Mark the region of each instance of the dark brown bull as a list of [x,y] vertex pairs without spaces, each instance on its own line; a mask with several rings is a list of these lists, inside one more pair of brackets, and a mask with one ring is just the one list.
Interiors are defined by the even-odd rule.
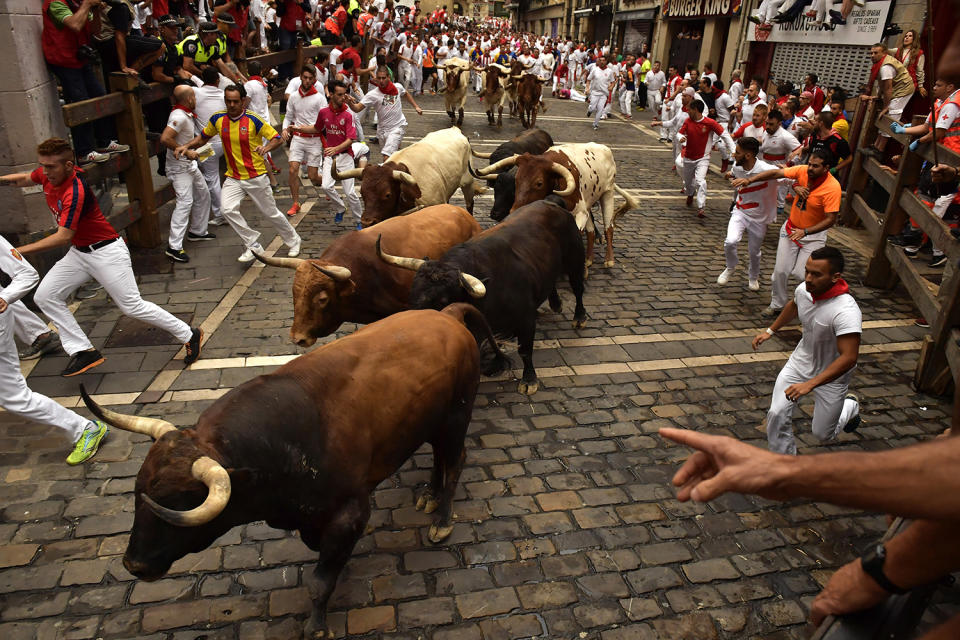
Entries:
[[453,305],[441,311],[408,311],[396,314],[291,361],[270,374],[260,375],[228,392],[200,415],[195,425],[181,430],[164,420],[119,414],[99,407],[80,387],[85,404],[96,416],[118,428],[149,435],[155,439],[136,477],[134,522],[122,563],[135,577],[149,581],[160,579],[175,561],[190,553],[202,551],[235,526],[262,520],[277,529],[299,530],[301,541],[320,555],[309,587],[315,605],[304,635],[310,638],[327,638],[326,608],[338,578],[370,516],[369,493],[425,443],[431,443],[435,462],[431,481],[417,501],[417,508],[435,514],[427,535],[432,543],[442,542],[452,531],[452,501],[465,456],[464,436],[469,424],[481,369],[493,375],[507,363],[502,353],[495,351],[493,360],[482,362],[473,331],[481,333],[493,350],[497,346],[481,314],[469,305]]
[[517,106],[519,115],[522,125],[526,128],[530,128],[535,127],[538,110],[541,102],[542,92],[542,85],[545,81],[530,73],[525,73],[521,77],[514,80],[519,83],[517,90]]
[[[481,97],[485,105],[489,125],[502,126],[502,119],[503,105],[505,98],[505,83],[509,75],[509,68],[492,62],[484,68],[484,89]],[[494,118],[494,110],[497,111],[496,122]]]
[[404,247],[404,254],[439,259],[452,247],[477,235],[482,229],[469,213],[456,206],[445,204],[428,207],[409,215],[390,219],[372,228],[340,236],[316,259],[280,258],[256,254],[261,261],[269,265],[295,269],[293,285],[294,318],[290,333],[291,340],[302,347],[312,346],[317,339],[332,334],[343,322],[369,323],[409,308],[408,300],[414,274],[388,267],[375,257],[374,248],[378,236],[383,236],[390,244]]
[[518,91],[519,83],[517,79],[522,76],[525,71],[533,66],[526,66],[518,60],[515,59],[510,62],[510,78],[506,86],[507,98],[510,103],[510,116],[512,117],[519,112],[518,103]]

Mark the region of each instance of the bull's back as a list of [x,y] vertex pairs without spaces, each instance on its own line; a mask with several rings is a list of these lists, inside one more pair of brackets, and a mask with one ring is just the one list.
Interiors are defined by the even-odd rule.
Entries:
[[392,154],[388,161],[405,164],[416,179],[421,190],[421,204],[437,204],[447,202],[459,186],[463,175],[468,172],[468,165],[470,154],[469,141],[457,127],[432,132],[419,141]]
[[405,216],[391,218],[359,233],[370,235],[369,244],[374,247],[377,237],[382,235],[381,247],[388,253],[419,258],[439,259],[453,246],[466,241],[478,234],[482,229],[475,219],[465,210],[449,203],[430,206]]
[[[581,194],[586,198],[595,194],[589,192],[584,193],[584,187],[589,187],[595,184],[603,190],[611,189],[616,173],[616,165],[612,152],[609,147],[596,143],[579,143],[554,145],[548,150],[548,155],[552,152],[564,154],[579,171],[581,177],[580,182]],[[596,193],[596,198],[601,194]]]

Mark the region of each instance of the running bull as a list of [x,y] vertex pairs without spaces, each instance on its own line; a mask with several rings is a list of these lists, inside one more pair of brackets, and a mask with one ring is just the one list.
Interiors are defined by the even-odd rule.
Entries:
[[445,62],[442,66],[444,73],[445,87],[444,91],[445,109],[451,120],[451,124],[459,127],[463,125],[464,110],[469,82],[470,63],[460,58],[455,58]]
[[386,253],[390,246],[378,241],[377,250],[382,259],[399,267],[416,271],[410,298],[411,307],[440,309],[451,303],[469,301],[482,311],[494,332],[502,336],[517,336],[519,354],[523,361],[523,375],[518,387],[520,393],[531,395],[538,390],[538,381],[532,360],[538,306],[547,298],[554,313],[561,311],[561,302],[556,290],[556,281],[561,274],[567,275],[576,300],[573,325],[577,328],[585,327],[586,315],[582,300],[584,289],[584,251],[581,235],[569,213],[562,207],[547,201],[538,201],[515,211],[506,221],[453,248],[439,260],[423,260],[416,257],[400,257]]
[[462,208],[447,204],[430,206],[412,214],[387,220],[376,227],[340,236],[316,259],[269,257],[255,252],[257,258],[268,265],[294,269],[293,292],[294,318],[290,333],[292,341],[302,347],[311,347],[319,338],[332,334],[345,322],[367,324],[407,309],[413,274],[388,267],[373,257],[376,238],[382,235],[390,245],[400,247],[404,253],[438,259],[452,247],[478,234],[482,230],[474,218]]
[[[458,187],[462,191],[468,212],[473,212],[475,185],[470,172],[470,145],[468,139],[455,127],[432,132],[419,141],[394,153],[381,165],[371,165],[338,173],[334,165],[332,172],[333,179],[360,178],[364,211],[361,221],[364,229],[388,218],[409,213],[418,208],[448,202]],[[482,192],[482,187],[475,191]]]
[[[310,587],[314,608],[304,634],[309,638],[327,638],[326,609],[337,580],[370,516],[369,493],[394,472],[424,443],[431,443],[434,455],[433,479],[417,500],[417,508],[434,514],[427,538],[438,544],[452,532],[452,501],[465,456],[464,438],[471,416],[481,370],[494,375],[507,359],[497,350],[493,360],[482,362],[476,340],[468,325],[496,348],[494,339],[480,312],[463,303],[442,310],[403,311],[299,357],[270,374],[260,375],[225,394],[200,415],[195,425],[181,430],[165,420],[119,414],[97,406],[81,386],[83,401],[96,416],[118,428],[150,435],[155,439],[136,477],[134,522],[122,563],[135,577],[149,581],[160,579],[178,558],[204,549],[236,525],[263,520],[277,529],[299,530],[301,541],[320,555]],[[372,389],[378,401],[370,402]]]
[[[516,195],[512,211],[554,193],[561,197],[574,217],[579,230],[587,229],[586,265],[592,265],[597,226],[590,212],[595,203],[600,202],[606,242],[605,267],[614,266],[613,233],[615,220],[620,214],[639,206],[635,199],[615,183],[616,167],[612,152],[607,146],[595,143],[573,143],[553,146],[541,155],[524,154],[511,156],[478,171],[486,179],[516,165]],[[618,208],[614,208],[614,193],[624,196],[625,203]]]
[[542,92],[542,85],[547,79],[542,79],[531,73],[525,73],[521,76],[512,78],[518,83],[517,92],[517,107],[522,125],[526,128],[535,127],[538,110],[541,104]]
[[[495,163],[505,158],[518,154],[528,153],[536,155],[544,153],[554,144],[550,134],[540,129],[534,128],[522,132],[511,140],[500,145],[491,153],[481,153],[471,149],[472,155],[479,158],[489,159],[491,163]],[[494,194],[494,202],[489,215],[495,221],[502,221],[509,213],[514,203],[516,189],[515,178],[517,171],[516,167],[512,167],[497,174],[485,175],[473,174],[475,177],[485,179],[493,184]]]
[[[502,114],[506,93],[504,79],[509,76],[510,71],[508,67],[495,63],[491,63],[483,68],[484,90],[481,96],[484,103],[489,125],[502,126]],[[498,112],[495,121],[494,111]]]

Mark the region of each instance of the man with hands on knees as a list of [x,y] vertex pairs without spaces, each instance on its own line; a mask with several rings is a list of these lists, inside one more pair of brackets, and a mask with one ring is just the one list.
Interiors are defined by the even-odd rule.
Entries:
[[803,337],[777,378],[766,420],[766,427],[770,451],[796,456],[797,450],[792,427],[792,418],[795,404],[802,397],[812,393],[816,400],[811,430],[822,441],[833,439],[841,431],[853,432],[860,425],[859,406],[856,396],[847,392],[858,357],[862,328],[861,312],[842,276],[844,262],[842,254],[835,247],[823,247],[812,252],[806,264],[805,281],[795,288],[794,299],[789,301],[772,324],[754,338],[752,345],[755,350],[779,330],[799,316],[803,329]]
[[[960,548],[954,543],[960,533],[960,477],[954,472],[960,461],[960,438],[951,437],[883,452],[845,452],[796,457],[768,452],[730,437],[710,435],[682,429],[664,428],[658,433],[665,438],[696,449],[673,477],[679,501],[707,502],[727,492],[751,494],[782,501],[803,498],[916,519],[908,528],[883,544],[871,547],[863,556],[839,568],[813,602],[810,613],[813,624],[818,625],[829,615],[841,615],[864,610],[879,604],[890,596],[937,580],[960,568]],[[960,614],[924,635],[921,640],[944,640],[960,637]]]

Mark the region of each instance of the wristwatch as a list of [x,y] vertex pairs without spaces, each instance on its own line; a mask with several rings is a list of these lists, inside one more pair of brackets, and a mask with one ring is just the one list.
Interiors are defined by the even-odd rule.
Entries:
[[897,586],[888,579],[883,570],[886,557],[886,552],[885,547],[881,542],[873,547],[861,557],[861,563],[863,571],[868,575],[881,587],[885,590],[893,594],[902,594],[907,593],[910,589],[904,589]]

